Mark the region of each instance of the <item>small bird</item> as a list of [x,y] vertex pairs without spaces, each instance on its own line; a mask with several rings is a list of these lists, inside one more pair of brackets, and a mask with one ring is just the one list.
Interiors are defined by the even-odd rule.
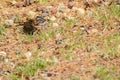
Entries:
[[24,21],[23,28],[24,33],[31,34],[33,34],[37,29],[34,24],[34,20],[27,20],[29,21],[25,22]]

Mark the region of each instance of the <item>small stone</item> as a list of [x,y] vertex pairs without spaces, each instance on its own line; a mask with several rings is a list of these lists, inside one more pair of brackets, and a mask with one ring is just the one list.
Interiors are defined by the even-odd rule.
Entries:
[[23,3],[18,2],[17,4],[16,2],[16,7],[18,8],[23,7]]
[[64,12],[66,8],[67,7],[63,4],[65,3],[60,3],[59,2],[58,7],[59,12]]
[[7,54],[6,52],[2,51],[1,50],[0,55],[5,57]]
[[82,8],[78,8],[77,10],[79,14],[85,15],[83,14],[85,14],[85,10]]
[[57,10],[58,9],[55,8],[51,9],[51,13],[54,14],[58,13],[57,12]]
[[59,62],[57,57],[55,56],[53,56],[53,62],[58,63]]
[[54,7],[52,6],[46,6],[47,9],[52,9]]
[[47,77],[51,77],[52,75],[53,74],[49,72],[48,74],[47,72]]
[[53,80],[49,77],[44,77],[44,80]]
[[42,13],[41,16],[43,17],[47,17],[48,15],[48,13]]
[[55,37],[56,44],[60,44],[62,40],[61,34],[59,33],[57,33]]
[[61,40],[61,34],[59,33],[57,33],[55,37],[56,37],[56,40]]
[[31,0],[25,0],[23,1],[24,3],[23,7],[24,6],[25,7],[30,5],[34,2]]
[[70,20],[74,20],[75,18],[71,16],[67,16],[68,19]]
[[26,58],[30,58],[32,55],[32,53],[30,52],[26,52],[28,53],[25,53]]
[[42,77],[46,77],[48,75],[44,73],[41,74]]
[[34,11],[29,11],[27,14],[29,19],[34,19],[36,14]]
[[87,14],[90,18],[91,17],[93,16],[93,12],[92,11],[88,11]]
[[120,45],[118,45],[118,50],[120,50]]
[[0,9],[4,8],[0,3]]
[[49,70],[44,70],[44,72],[49,72]]
[[68,1],[68,8],[72,9],[74,5],[74,2],[70,1],[69,3]]
[[9,20],[13,20],[14,21],[15,20],[15,16],[13,15],[9,15],[8,18]]
[[8,61],[10,60],[6,59],[3,61],[7,64],[10,62]]
[[42,7],[40,6],[36,8],[36,11],[42,11]]
[[91,33],[97,33],[99,31],[97,29],[93,29],[92,28]]
[[63,17],[67,17],[68,16],[67,13],[63,13],[62,15]]
[[53,23],[53,27],[58,27],[59,26],[58,23]]
[[11,2],[13,6],[14,5],[17,3],[15,0],[14,0]]
[[14,24],[14,20],[8,20],[10,19],[4,21],[5,28],[6,27],[10,27]]
[[44,26],[45,24],[46,19],[45,21],[44,17],[41,16],[37,16],[36,19],[36,21],[37,25]]
[[50,9],[46,7],[42,9],[42,13],[49,13],[51,9]]
[[41,49],[43,45],[42,44],[38,44],[38,49]]
[[56,17],[60,17],[61,15],[60,11],[59,13],[58,11],[56,14]]
[[51,21],[55,21],[56,19],[55,15],[54,17],[53,15],[50,19]]

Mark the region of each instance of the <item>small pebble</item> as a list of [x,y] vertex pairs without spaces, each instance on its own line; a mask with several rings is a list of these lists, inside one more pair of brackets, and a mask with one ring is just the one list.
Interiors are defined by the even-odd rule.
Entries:
[[0,3],[0,9],[4,8]]
[[91,33],[97,33],[99,31],[97,29],[93,29],[92,28]]
[[14,20],[8,19],[9,20],[5,20],[4,23],[5,27],[10,27],[14,24]]
[[46,19],[45,21],[44,17],[40,16],[38,16],[37,15],[36,20],[37,25],[44,26]]
[[57,12],[57,10],[58,9],[55,8],[51,9],[51,13],[54,14],[58,13]]
[[59,12],[63,12],[62,13],[65,11],[66,7],[64,4],[65,3],[60,3],[59,2],[58,7]]
[[23,4],[19,2],[17,3],[16,4],[17,9],[18,8],[23,7]]
[[6,52],[2,51],[1,50],[0,55],[5,57],[7,54]]
[[74,2],[70,1],[69,3],[68,1],[68,8],[72,9],[74,5]]
[[7,64],[10,62],[8,61],[10,60],[6,59],[3,61]]
[[48,15],[48,13],[43,13],[42,12],[41,17],[47,17]]
[[26,58],[30,58],[32,55],[32,53],[30,52],[26,52],[28,53],[25,53]]
[[44,77],[44,80],[52,80],[52,79],[48,77]]
[[56,21],[56,17],[54,16],[53,16],[49,19],[52,21]]
[[42,44],[38,44],[38,49],[41,49],[43,45]]
[[29,19],[34,19],[36,14],[37,13],[33,11],[30,11],[28,12],[27,13]]
[[77,10],[79,14],[85,15],[83,14],[85,14],[85,10],[82,8],[78,8]]
[[14,0],[10,3],[13,5],[15,5],[17,2]]
[[59,62],[57,57],[55,56],[53,56],[53,62],[58,63]]
[[53,23],[53,27],[58,27],[59,26],[58,23]]
[[47,77],[51,77],[52,75],[52,73],[47,73]]
[[42,6],[38,6],[36,9],[36,11],[41,11],[45,8]]

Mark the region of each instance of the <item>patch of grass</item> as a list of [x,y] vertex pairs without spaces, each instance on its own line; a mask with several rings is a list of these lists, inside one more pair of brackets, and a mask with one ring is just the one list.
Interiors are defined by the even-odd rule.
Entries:
[[24,74],[26,76],[33,76],[38,69],[42,69],[46,67],[47,67],[48,63],[45,59],[41,58],[35,58],[33,59],[27,63],[22,66],[20,66],[16,69],[18,69],[19,72],[20,70],[20,73]]
[[104,55],[107,56],[109,57],[107,58],[112,58],[119,57],[120,55],[120,51],[119,53],[120,49],[120,34],[119,33],[115,33],[117,34],[110,35],[105,38],[102,42],[102,46],[103,46],[102,50],[101,50]]
[[18,15],[17,14],[14,20],[14,22],[19,22],[21,19],[22,18]]
[[111,14],[112,15],[118,18],[120,18],[120,6],[115,4],[114,4],[110,6],[110,10]]
[[96,7],[96,10],[92,12],[96,13],[94,15],[94,16],[96,19],[103,23],[103,26],[104,30],[117,27],[115,24],[116,22],[112,19],[116,19],[119,20],[120,16],[120,12],[119,14],[120,10],[120,6],[116,5],[117,4],[113,4],[110,6],[106,6]]
[[0,26],[0,36],[2,36],[6,30],[5,27]]
[[34,36],[32,35],[28,35],[20,34],[19,36],[20,40],[22,40],[26,42],[32,42],[34,38]]
[[109,69],[102,66],[99,66],[96,72],[96,78],[100,79],[101,80],[118,80],[119,76],[115,76],[115,72],[116,73],[113,68],[111,68]]
[[54,32],[50,30],[48,32],[44,31],[40,33],[39,38],[39,39],[44,41],[48,39],[54,35]]
[[71,76],[69,80],[81,80],[81,78],[77,76]]
[[11,74],[7,75],[10,80],[21,80],[19,76],[14,74]]

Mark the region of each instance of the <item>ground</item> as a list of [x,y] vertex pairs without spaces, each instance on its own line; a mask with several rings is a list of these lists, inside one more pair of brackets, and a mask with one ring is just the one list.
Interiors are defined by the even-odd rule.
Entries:
[[0,3],[0,80],[120,80],[120,3],[113,1],[100,1],[96,2],[97,0],[82,0],[74,0],[69,2],[68,0],[35,0],[31,5],[26,5],[20,0],[1,0]]

